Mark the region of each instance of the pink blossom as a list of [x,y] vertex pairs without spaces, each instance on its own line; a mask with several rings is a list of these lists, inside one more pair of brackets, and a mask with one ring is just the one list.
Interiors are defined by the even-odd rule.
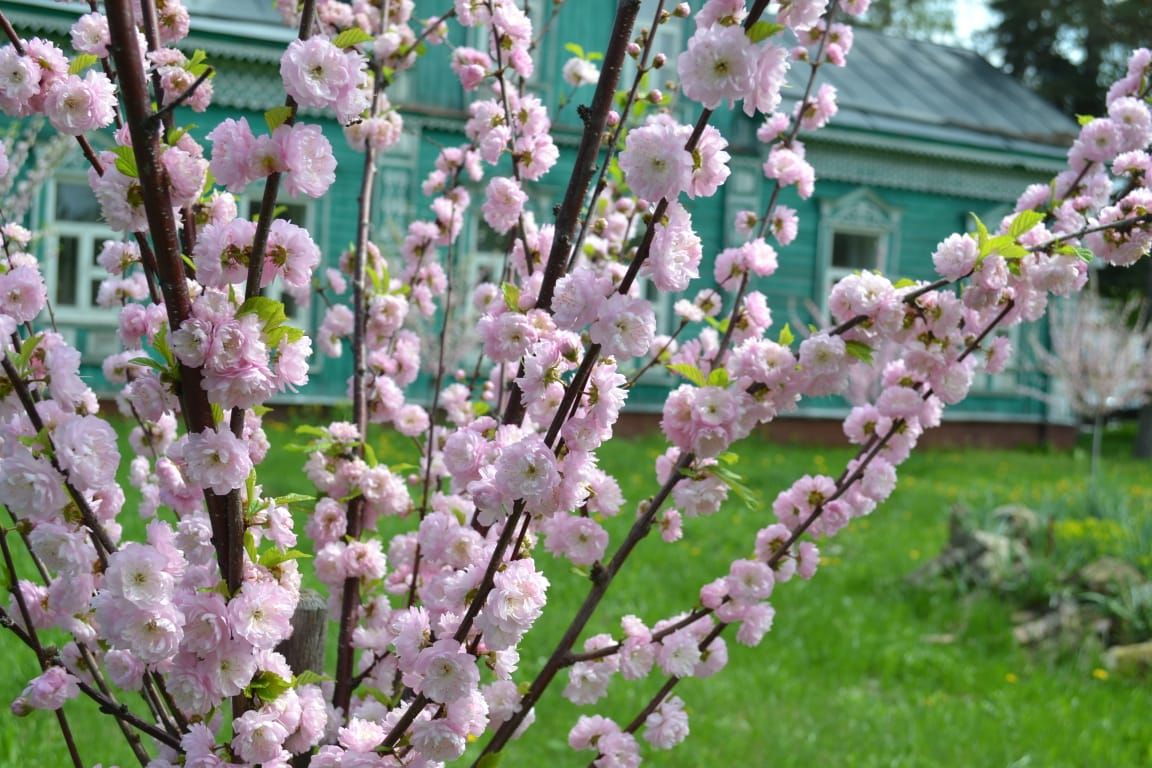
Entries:
[[658,290],[671,292],[684,290],[692,280],[699,276],[699,265],[703,254],[702,241],[692,228],[691,216],[683,206],[675,201],[668,205],[665,221],[656,224],[656,232],[653,239],[649,257],[641,267],[641,275],[651,277]]
[[644,739],[658,749],[670,749],[683,741],[689,735],[688,719],[683,700],[673,695],[667,699],[653,712],[645,719]]
[[487,186],[485,202],[482,209],[485,222],[499,234],[505,234],[516,225],[528,197],[515,179],[504,177],[494,177]]
[[648,350],[654,337],[655,319],[654,312],[650,303],[639,298],[635,298],[616,293],[603,303],[596,320],[592,325],[589,332],[593,342],[602,345],[605,353],[623,358],[643,356]]
[[303,195],[314,198],[322,197],[335,181],[336,162],[331,145],[318,125],[296,124],[289,126],[284,125],[277,128],[273,137],[280,143],[285,164],[284,189],[288,195],[296,196]]
[[106,17],[100,13],[88,13],[81,16],[73,25],[70,31],[70,38],[74,49],[78,52],[104,57],[108,55],[108,45],[110,41],[109,31]]
[[715,109],[724,101],[732,103],[750,91],[756,69],[756,59],[753,47],[742,26],[713,25],[698,30],[689,41],[687,49],[678,56],[677,67],[685,96],[699,102],[708,109]]
[[250,763],[267,764],[281,756],[283,742],[289,734],[287,729],[275,714],[262,710],[249,710],[233,721],[234,736],[231,745],[241,759]]
[[647,200],[654,201],[662,199],[675,200],[681,192],[690,186],[693,167],[691,155],[682,149],[689,135],[687,129],[670,122],[651,121],[644,125],[629,131],[624,149],[619,156],[619,164],[625,175],[625,180],[635,195]]
[[354,50],[343,51],[321,36],[314,36],[304,40],[295,40],[290,43],[281,60],[280,71],[287,92],[302,106],[334,109],[339,120],[344,123],[350,122],[369,106],[369,98],[365,88],[367,83],[366,62],[362,54]]
[[432,761],[439,762],[454,760],[463,754],[467,743],[464,735],[457,726],[445,719],[419,720],[412,726],[411,743],[416,753]]
[[756,54],[755,69],[748,93],[744,98],[743,107],[744,113],[750,117],[755,113],[769,114],[779,106],[781,98],[780,93],[785,81],[789,66],[787,50],[782,47],[766,42],[761,44]]
[[448,703],[463,698],[476,688],[479,682],[479,671],[472,656],[464,651],[459,642],[446,637],[420,652],[413,669],[413,673],[420,677],[420,682],[414,685],[414,689],[425,694],[430,700],[441,703]]
[[67,700],[79,695],[78,680],[62,667],[52,666],[28,683],[22,693],[10,706],[14,715],[21,716],[28,714],[32,709],[51,710],[59,710]]
[[974,269],[978,255],[977,244],[973,238],[966,235],[954,234],[949,236],[938,245],[933,257],[933,262],[938,274],[949,280],[956,281],[967,275]]
[[70,75],[54,83],[47,94],[44,109],[53,127],[65,134],[76,136],[111,124],[115,113],[115,87],[103,72],[90,71],[82,78],[76,75]]
[[218,495],[223,495],[234,489],[241,488],[253,468],[245,445],[226,426],[210,428],[198,433],[188,435],[182,455],[188,468],[189,480],[200,487],[210,489]]
[[292,633],[290,621],[295,607],[295,599],[288,591],[272,582],[245,582],[238,594],[228,604],[229,623],[234,634],[246,640],[257,648],[269,650]]

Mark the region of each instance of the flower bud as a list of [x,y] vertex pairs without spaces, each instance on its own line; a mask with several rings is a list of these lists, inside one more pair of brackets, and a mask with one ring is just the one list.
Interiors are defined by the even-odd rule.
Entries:
[[634,59],[640,55],[641,49],[640,45],[635,42],[632,42],[627,46],[626,51],[627,54]]
[[689,16],[691,12],[691,9],[688,2],[682,2],[677,5],[673,11],[673,15],[678,18],[685,18]]
[[653,104],[660,104],[663,100],[663,93],[658,89],[651,89],[648,93],[646,97],[649,102]]
[[652,67],[655,69],[660,69],[666,64],[667,58],[665,54],[661,53],[657,53],[654,57]]

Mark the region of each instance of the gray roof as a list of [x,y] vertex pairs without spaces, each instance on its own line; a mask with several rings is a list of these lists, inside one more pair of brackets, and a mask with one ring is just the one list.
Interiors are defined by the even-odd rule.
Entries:
[[[899,39],[870,30],[856,28],[847,67],[822,66],[819,81],[831,83],[838,91],[839,112],[833,120],[834,126],[993,149],[1052,155],[1054,147],[1066,148],[1079,129],[1076,123],[1010,76],[998,70],[975,52],[935,43]],[[799,99],[798,87],[785,95]]]

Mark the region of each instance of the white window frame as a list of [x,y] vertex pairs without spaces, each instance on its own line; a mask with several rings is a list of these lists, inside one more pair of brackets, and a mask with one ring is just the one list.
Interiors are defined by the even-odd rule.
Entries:
[[[108,278],[108,273],[95,262],[104,240],[123,240],[122,233],[114,231],[104,221],[84,222],[57,219],[58,188],[62,185],[74,185],[88,189],[87,178],[66,173],[54,176],[46,187],[42,220],[44,258],[42,264],[48,295],[56,319],[59,324],[105,328],[118,326],[115,312],[94,303],[91,294],[91,282]],[[75,291],[77,301],[73,304],[59,304],[57,300],[60,276],[61,241],[64,237],[77,239]]]
[[818,294],[815,298],[822,324],[829,323],[828,297],[832,288],[840,279],[857,272],[859,268],[847,268],[836,266],[833,261],[835,239],[837,234],[876,237],[877,249],[874,263],[863,268],[883,272],[889,264],[897,263],[901,210],[887,204],[868,188],[860,188],[836,200],[820,200],[820,223],[817,235],[817,273],[814,287]]

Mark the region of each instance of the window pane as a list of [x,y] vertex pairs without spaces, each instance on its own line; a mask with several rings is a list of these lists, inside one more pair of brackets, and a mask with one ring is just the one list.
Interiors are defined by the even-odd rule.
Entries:
[[832,263],[833,267],[851,270],[873,269],[878,266],[879,258],[879,237],[874,235],[835,233],[833,245]]
[[59,242],[56,281],[56,290],[55,303],[60,306],[75,306],[77,302],[78,256],[78,239],[74,237],[60,237]]
[[80,222],[101,222],[101,212],[99,204],[88,185],[79,183],[59,182],[56,186],[56,211],[55,215],[57,220]]
[[102,280],[100,279],[95,279],[90,281],[90,292],[89,297],[90,307],[99,307],[97,299]]
[[[299,226],[304,226],[306,223],[306,216],[307,210],[305,206],[301,204],[289,203],[283,203],[278,206],[281,210],[276,218],[287,220]],[[258,209],[258,205],[254,206]]]

